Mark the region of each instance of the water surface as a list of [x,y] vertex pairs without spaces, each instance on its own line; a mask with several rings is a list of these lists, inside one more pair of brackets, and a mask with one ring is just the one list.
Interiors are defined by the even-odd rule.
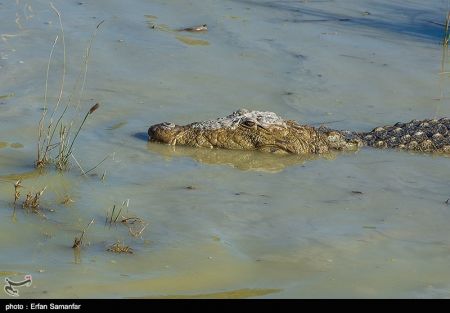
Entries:
[[[17,279],[32,273],[33,287],[20,289],[21,296],[30,298],[49,297],[53,298],[254,297],[283,298],[368,297],[447,298],[450,294],[449,244],[450,196],[448,157],[370,149],[318,158],[292,156],[282,157],[250,152],[222,151],[163,146],[147,142],[145,134],[151,124],[167,121],[181,124],[224,116],[239,108],[273,111],[284,117],[305,123],[361,131],[396,122],[450,115],[448,94],[448,60],[440,45],[447,1],[301,1],[150,1],[142,0],[52,1],[62,15],[67,55],[64,101],[71,95],[91,35],[100,21],[104,20],[92,45],[85,90],[80,101],[79,119],[97,101],[102,106],[88,119],[75,145],[74,155],[86,171],[110,154],[108,159],[85,177],[74,163],[70,172],[60,173],[50,168],[44,173],[35,172],[37,125],[43,108],[48,57],[56,35],[61,35],[57,16],[46,1],[15,0],[0,3],[1,30],[0,61],[0,275]],[[150,225],[135,239],[124,225],[105,226],[106,212],[128,200],[122,214],[139,217]],[[48,83],[49,108],[53,107],[59,94],[63,60],[61,36],[55,47]],[[27,192],[37,192],[47,186],[41,201],[41,215],[29,213],[19,205]],[[74,240],[93,218],[95,223],[87,230],[85,244],[79,255],[71,247]],[[133,248],[133,255],[107,253],[106,248],[119,240]],[[21,177],[23,187],[18,207],[13,211],[14,182]],[[182,33],[175,30],[207,23],[207,33]]]

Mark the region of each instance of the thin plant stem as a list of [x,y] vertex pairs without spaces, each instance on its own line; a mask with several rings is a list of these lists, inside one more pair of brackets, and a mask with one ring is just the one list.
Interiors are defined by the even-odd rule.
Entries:
[[84,230],[83,230],[81,235],[79,239],[78,238],[79,246],[75,246],[74,244],[74,248],[81,246],[83,241],[83,238],[85,234],[88,229],[94,222],[94,217],[91,221]]
[[52,114],[51,119],[52,119],[54,114],[57,110],[62,99],[64,88],[65,79],[66,73],[66,49],[64,31],[61,15],[59,11],[54,7],[53,3],[50,2],[50,7],[54,10],[58,17],[61,30],[63,47],[63,71],[61,85],[59,94],[55,109]]
[[73,145],[78,135],[86,120],[89,115],[89,111],[85,116],[83,120],[74,137],[70,145],[67,153],[65,154],[67,155],[63,155],[63,159],[67,159],[67,158],[71,153]]
[[104,21],[103,19],[96,27],[96,28],[90,39],[89,44],[86,50],[86,55],[84,63],[84,72],[83,79],[79,95],[79,99],[77,105],[77,109],[79,108],[82,96],[83,96],[86,80],[88,68],[88,64],[91,51],[92,43],[95,38],[99,28],[103,23]]
[[[40,155],[44,145],[45,139],[42,141],[43,126],[44,122],[48,109],[48,101],[47,97],[48,93],[48,83],[50,67],[53,54],[56,44],[58,40],[59,36],[57,35],[55,39],[51,49],[47,66],[46,75],[45,87],[44,98],[44,110],[41,117],[39,124],[38,139],[38,153],[37,160],[40,161],[41,159]],[[46,158],[46,155],[44,155],[43,158]],[[42,148],[41,145],[41,140],[42,142]]]
[[[53,121],[54,116],[58,109],[62,99],[64,88],[66,72],[66,48],[64,32],[61,15],[59,11],[56,9],[52,3],[50,3],[50,7],[54,10],[58,17],[61,31],[61,35],[63,47],[63,70],[60,89],[58,99],[54,109],[50,117],[50,121],[48,129],[49,134],[52,127]],[[51,144],[55,131],[62,117],[67,109],[67,105],[63,113],[60,117],[55,125],[51,134],[47,139],[47,146]]]
[[[85,172],[85,174],[86,174],[92,171],[102,164],[105,161],[112,155],[110,154],[105,157],[105,158],[92,168]],[[111,154],[113,155],[116,153],[114,152]]]
[[83,176],[86,176],[86,173],[81,166],[73,154],[71,154],[72,158],[73,158],[80,169],[81,171]]

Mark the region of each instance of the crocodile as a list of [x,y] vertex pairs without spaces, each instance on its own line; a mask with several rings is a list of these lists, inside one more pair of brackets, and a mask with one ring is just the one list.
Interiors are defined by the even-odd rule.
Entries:
[[285,120],[273,112],[251,111],[244,109],[240,109],[225,117],[207,121],[197,122],[182,126],[166,122],[153,125],[148,128],[149,141],[163,143],[171,145],[183,145],[196,147],[217,148],[239,150],[254,150],[266,152],[285,154],[324,154],[334,151],[354,151],[364,146],[379,148],[390,148],[413,151],[432,153],[450,154],[450,118],[415,120],[404,123],[400,122],[393,125],[378,127],[368,132],[356,132],[345,130],[336,130],[323,126],[315,127],[307,125],[302,125],[292,120]]

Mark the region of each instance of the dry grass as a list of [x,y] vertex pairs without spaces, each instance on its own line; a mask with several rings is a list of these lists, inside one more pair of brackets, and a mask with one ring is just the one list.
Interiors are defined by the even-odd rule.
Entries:
[[147,223],[140,218],[138,217],[122,217],[121,223],[126,225],[128,228],[130,235],[134,237],[139,237],[144,231],[148,225],[148,223]]
[[65,195],[63,199],[62,199],[60,203],[64,205],[70,205],[70,204],[75,202],[69,195]]
[[124,244],[123,242],[118,241],[114,244],[113,244],[107,248],[107,251],[116,253],[120,253],[133,254],[134,252],[132,248]]
[[447,14],[445,23],[444,28],[443,42],[442,44],[446,47],[447,47],[450,39],[449,26],[450,28],[450,10]]
[[83,240],[86,232],[90,226],[94,223],[94,219],[92,219],[90,223],[84,228],[80,236],[79,237],[75,237],[74,242],[72,248],[75,249],[80,249],[83,245],[84,244]]
[[105,225],[109,223],[109,227],[116,223],[119,218],[119,217],[124,206],[122,205],[116,214],[116,205],[114,205],[111,211],[111,213],[110,214],[108,210],[106,216]]
[[[90,40],[83,59],[83,63],[72,93],[68,98],[64,106],[62,105],[65,85],[66,73],[66,48],[62,18],[60,12],[51,4],[49,4],[58,17],[60,29],[60,35],[57,35],[53,43],[49,56],[46,75],[44,101],[45,103],[43,112],[38,125],[38,131],[37,158],[35,164],[36,168],[44,168],[53,163],[58,170],[67,170],[69,167],[69,159],[73,152],[73,148],[77,138],[88,117],[99,108],[99,103],[95,103],[87,112],[84,117],[74,135],[72,133],[72,128],[75,123],[73,119],[67,122],[64,118],[70,109],[79,112],[80,103],[84,92],[87,73],[87,69],[93,41],[99,28],[103,21],[98,24]],[[61,38],[63,50],[62,76],[60,82],[59,92],[57,100],[48,119],[47,120],[48,108],[48,81],[55,48],[60,38]],[[71,104],[77,90],[79,90],[77,95],[78,99],[76,106]]]
[[[115,204],[112,209],[106,213],[105,226],[108,225],[110,226],[119,224],[125,225],[128,229],[129,234],[133,237],[140,237],[148,225],[145,221],[138,217],[134,216],[121,215],[125,208],[128,208],[129,204],[129,200],[124,200],[119,208]],[[123,242],[118,241],[114,244],[113,244],[107,248],[107,251],[117,253],[123,253],[132,254],[134,253],[132,248],[124,244]]]
[[115,224],[120,223],[127,226],[130,235],[134,237],[140,237],[148,225],[149,224],[139,217],[133,216],[126,216],[121,214],[126,206],[127,208],[129,204],[129,200],[124,200],[120,208],[117,209],[116,205],[114,205],[111,211],[107,211],[105,222],[105,226],[108,225],[110,227]]
[[20,188],[24,187],[21,185],[21,181],[20,179],[15,183],[14,184],[14,200],[13,205],[15,209],[16,204],[20,197]]
[[40,200],[47,187],[44,187],[43,189],[36,193],[32,193],[32,192],[27,193],[26,198],[22,205],[24,209],[30,210],[34,213],[39,213],[40,209]]
[[[26,195],[24,200],[22,203],[22,208],[28,211],[45,217],[41,210],[41,198],[45,191],[47,187],[43,187],[40,191],[36,192],[29,191]],[[13,184],[14,188],[14,199],[13,206],[15,210],[16,206],[20,199],[21,195],[20,189],[24,187],[20,179]]]
[[[41,135],[39,139],[38,158],[36,161],[36,168],[43,168],[50,164],[54,164],[58,170],[67,170],[69,167],[69,159],[72,154],[74,144],[89,115],[99,108],[99,103],[95,103],[86,114],[75,134],[72,140],[70,140],[70,127],[67,127],[62,121],[65,111],[61,114],[61,119],[53,127],[51,124],[47,127],[48,131],[46,136],[47,140],[46,142]],[[59,125],[59,138],[57,142],[53,142],[53,138],[54,132]],[[53,157],[51,156],[51,152],[58,147],[58,153]]]

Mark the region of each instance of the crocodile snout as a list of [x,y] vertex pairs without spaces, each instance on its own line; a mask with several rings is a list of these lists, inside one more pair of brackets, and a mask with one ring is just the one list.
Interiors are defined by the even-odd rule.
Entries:
[[179,130],[176,130],[180,127],[172,123],[166,122],[162,123],[153,125],[148,129],[149,141],[156,141],[165,143],[169,143],[173,137],[173,135]]

